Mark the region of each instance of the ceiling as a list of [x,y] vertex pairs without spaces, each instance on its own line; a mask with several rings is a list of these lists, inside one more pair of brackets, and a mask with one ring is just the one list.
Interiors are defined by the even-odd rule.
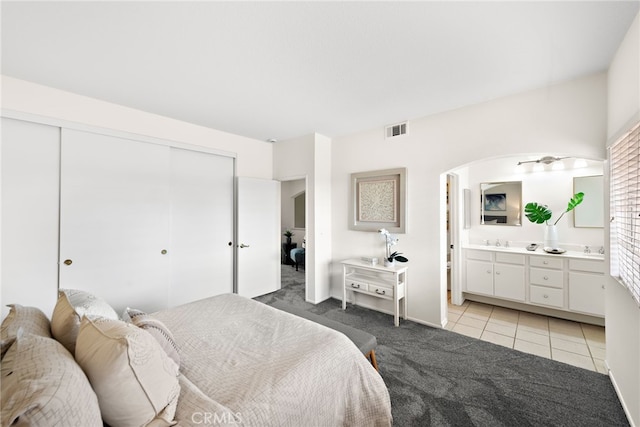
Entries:
[[2,2],[2,74],[260,140],[293,138],[315,132],[331,137],[346,135],[481,102],[606,70],[617,48],[638,11],[640,1],[551,1],[469,2],[447,1],[405,2],[65,2]]

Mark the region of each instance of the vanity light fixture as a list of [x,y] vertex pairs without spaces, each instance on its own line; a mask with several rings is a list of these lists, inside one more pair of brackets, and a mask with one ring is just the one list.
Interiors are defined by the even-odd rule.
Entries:
[[543,164],[546,165],[568,158],[569,157],[567,157],[544,156],[539,159],[535,160],[521,161],[518,162],[518,165],[529,163]]
[[516,168],[516,172],[521,174],[524,170],[524,164],[530,163],[534,163],[533,168],[533,172],[540,172],[545,170],[545,166],[552,164],[552,170],[560,170],[564,169],[563,159],[570,158],[568,157],[564,157],[544,156],[540,158],[535,160],[518,161]]

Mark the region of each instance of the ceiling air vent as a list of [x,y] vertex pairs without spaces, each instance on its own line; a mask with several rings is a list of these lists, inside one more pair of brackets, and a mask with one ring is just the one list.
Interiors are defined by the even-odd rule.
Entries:
[[407,122],[397,124],[388,126],[385,129],[385,136],[386,138],[390,138],[399,136],[407,134]]

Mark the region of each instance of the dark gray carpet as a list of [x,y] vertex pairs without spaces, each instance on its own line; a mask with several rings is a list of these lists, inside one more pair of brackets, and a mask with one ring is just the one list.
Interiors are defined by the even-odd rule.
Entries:
[[297,273],[289,266],[283,266],[283,289],[255,299],[268,304],[278,301],[284,301],[312,312],[374,334],[378,341],[376,353],[380,371],[390,392],[395,426],[629,426],[608,376],[471,338],[448,331],[401,320],[400,327],[394,328],[392,316],[349,304],[346,311],[342,311],[340,301],[331,299],[314,306],[304,301],[304,270]]

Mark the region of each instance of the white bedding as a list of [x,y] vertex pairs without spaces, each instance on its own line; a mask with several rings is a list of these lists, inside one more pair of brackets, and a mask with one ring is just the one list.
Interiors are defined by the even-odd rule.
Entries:
[[164,322],[173,333],[180,350],[181,366],[181,391],[176,418],[180,425],[208,425],[217,425],[276,426],[391,426],[391,409],[388,391],[381,377],[352,342],[343,334],[260,303],[234,294],[224,294],[156,313],[152,315]]

